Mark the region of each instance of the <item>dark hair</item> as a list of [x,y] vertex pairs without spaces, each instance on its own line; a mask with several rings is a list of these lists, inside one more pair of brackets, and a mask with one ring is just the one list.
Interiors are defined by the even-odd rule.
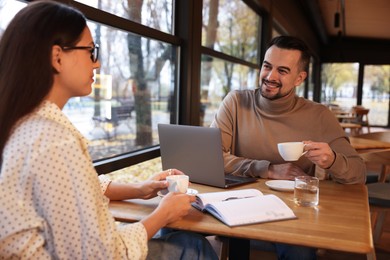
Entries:
[[82,33],[86,26],[86,20],[83,14],[77,10],[69,6],[51,1],[37,1],[30,4],[15,15],[2,36],[0,43],[0,124],[1,128],[0,133],[0,169],[1,167],[3,150],[7,141],[16,122],[34,110],[43,100],[48,94],[52,86],[54,73],[57,73],[53,67],[51,59],[53,45],[68,46],[75,45],[80,39]]
[[269,44],[268,45],[267,49],[274,45],[279,48],[283,49],[294,50],[298,50],[301,52],[300,65],[301,69],[307,72],[308,71],[308,67],[310,62],[311,54],[306,44],[301,40],[295,37],[291,36],[280,36],[273,38]]

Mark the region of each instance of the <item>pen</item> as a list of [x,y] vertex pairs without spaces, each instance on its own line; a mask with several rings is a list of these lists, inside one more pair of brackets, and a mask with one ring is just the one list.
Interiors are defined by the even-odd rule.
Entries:
[[223,200],[224,201],[226,201],[238,199],[242,199],[254,197],[255,196],[248,196],[246,197],[229,197]]

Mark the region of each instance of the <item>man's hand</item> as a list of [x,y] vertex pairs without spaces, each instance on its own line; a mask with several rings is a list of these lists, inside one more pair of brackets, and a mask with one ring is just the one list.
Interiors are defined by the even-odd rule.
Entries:
[[326,143],[320,142],[304,141],[305,145],[305,146],[304,150],[308,152],[304,156],[321,168],[326,169],[330,167],[331,167],[335,160],[335,154],[328,144]]

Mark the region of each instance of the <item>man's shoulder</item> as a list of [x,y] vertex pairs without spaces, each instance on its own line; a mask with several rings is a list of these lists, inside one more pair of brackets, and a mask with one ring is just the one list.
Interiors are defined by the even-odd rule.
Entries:
[[224,99],[224,103],[227,104],[229,104],[229,106],[233,106],[234,103],[235,105],[236,106],[251,103],[254,99],[255,101],[255,90],[245,89],[247,90],[233,90],[228,93]]
[[243,98],[249,98],[254,97],[255,93],[255,90],[253,89],[245,89],[243,90],[233,90],[228,93],[228,96],[232,97]]
[[306,99],[302,97],[297,97],[298,101],[297,103],[303,106],[304,106],[321,110],[324,110],[328,108],[324,105],[320,103],[310,100]]
[[297,108],[301,111],[306,111],[303,113],[307,113],[312,114],[318,117],[323,117],[327,118],[329,117],[333,117],[333,115],[331,111],[324,105],[320,103],[310,100],[300,97],[299,96],[297,104]]

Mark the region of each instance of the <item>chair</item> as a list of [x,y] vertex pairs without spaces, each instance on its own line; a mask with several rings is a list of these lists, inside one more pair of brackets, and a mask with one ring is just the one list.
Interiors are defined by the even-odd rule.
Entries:
[[[388,156],[390,156],[387,152],[380,153],[376,153],[372,152],[373,153],[368,153],[362,154],[363,159],[368,163],[372,163],[379,164],[381,168],[379,179],[375,181],[384,182],[388,176],[386,175],[390,173],[389,170],[390,166],[385,163],[388,159],[383,157]],[[382,132],[377,132],[362,134],[356,136],[354,137],[368,139],[390,143],[390,131],[384,131]],[[382,157],[382,160],[378,158]]]
[[346,133],[347,131],[345,130],[349,129],[349,133],[351,136],[355,136],[359,134],[362,127],[360,124],[347,122],[348,123],[341,122],[340,125],[344,130]]
[[[363,127],[366,127],[369,134],[370,132],[370,127],[368,118],[368,114],[370,110],[361,106],[354,106],[353,109],[356,116],[356,119],[350,122],[354,123],[359,124]],[[360,131],[363,129],[361,128],[359,131]]]
[[[374,243],[378,243],[381,237],[383,230],[383,224],[387,214],[390,210],[390,183],[382,182],[373,183],[367,184],[368,193],[371,215],[371,224],[372,226]],[[381,165],[382,169],[381,176],[386,174],[387,169],[390,165],[390,149],[381,151],[359,154],[364,160],[366,162],[373,163]]]
[[383,225],[387,215],[390,210],[390,183],[371,183],[367,185],[369,200],[371,215],[372,226],[374,243],[378,243],[380,241],[383,230]]
[[381,167],[380,174],[378,180],[378,182],[384,183],[386,180],[386,176],[389,172],[390,166],[390,149],[385,149],[387,150],[382,150],[378,151],[363,153],[359,154],[363,159],[366,163],[380,165]]

